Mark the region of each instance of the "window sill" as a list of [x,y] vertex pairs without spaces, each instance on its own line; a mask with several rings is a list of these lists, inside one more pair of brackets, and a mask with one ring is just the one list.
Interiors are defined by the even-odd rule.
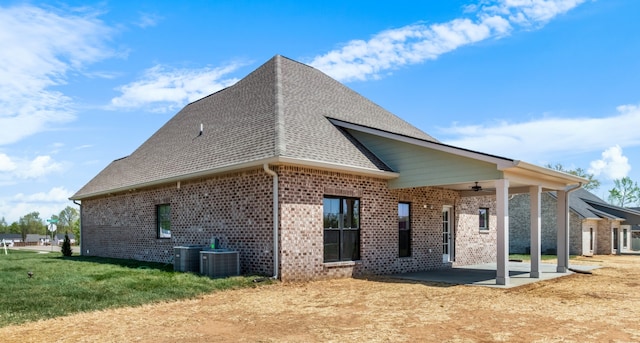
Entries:
[[481,234],[489,234],[490,232],[490,230],[488,229],[480,229],[479,232]]
[[323,263],[323,266],[327,268],[332,268],[351,267],[357,265],[362,264],[361,260],[356,260],[358,261],[347,261],[331,262],[327,262]]

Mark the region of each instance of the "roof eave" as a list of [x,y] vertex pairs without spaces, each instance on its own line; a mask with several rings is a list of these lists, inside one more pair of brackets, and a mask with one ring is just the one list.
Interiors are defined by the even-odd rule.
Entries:
[[514,168],[518,168],[552,177],[557,178],[563,179],[568,185],[581,184],[585,184],[589,182],[588,179],[577,176],[548,168],[539,166],[523,161],[519,160],[515,160],[512,166],[504,169]]
[[274,157],[264,159],[256,160],[244,163],[225,166],[157,180],[131,185],[116,188],[108,190],[78,195],[77,194],[69,198],[71,200],[80,200],[108,195],[118,193],[132,191],[138,189],[158,186],[205,177],[217,175],[259,167],[265,164],[280,164],[293,165],[323,170],[368,176],[387,180],[399,177],[399,173],[390,171],[346,165],[342,164],[311,160],[283,157]]

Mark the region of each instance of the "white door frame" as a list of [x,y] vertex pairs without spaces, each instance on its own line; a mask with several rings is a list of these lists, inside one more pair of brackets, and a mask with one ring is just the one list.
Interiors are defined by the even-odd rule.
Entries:
[[442,211],[442,236],[443,240],[442,241],[443,263],[448,263],[454,261],[455,257],[454,258],[455,251],[454,246],[455,238],[454,240],[453,219],[453,206],[449,205],[444,205]]

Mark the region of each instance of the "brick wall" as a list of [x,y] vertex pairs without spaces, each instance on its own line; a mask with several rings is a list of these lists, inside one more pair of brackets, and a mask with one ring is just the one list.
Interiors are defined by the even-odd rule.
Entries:
[[[208,244],[211,237],[218,237],[221,247],[239,251],[241,255],[241,271],[268,275],[273,272],[272,237],[272,178],[261,170],[257,170],[188,182],[182,182],[179,189],[175,183],[170,186],[142,190],[82,201],[83,254],[90,255],[173,263],[173,246],[188,244]],[[157,204],[170,204],[172,239],[157,239],[156,208]]]
[[[288,281],[340,277],[368,274],[388,274],[449,267],[452,264],[442,262],[442,209],[444,205],[453,206],[455,251],[455,264],[465,264],[495,261],[496,248],[495,211],[495,197],[460,198],[458,192],[430,187],[395,190],[388,189],[385,180],[375,178],[288,166],[271,167],[279,173],[279,208],[280,218],[279,239],[281,280]],[[174,246],[188,244],[207,244],[212,236],[219,238],[222,247],[240,251],[242,273],[273,274],[272,207],[272,178],[260,169],[204,179],[162,187],[140,190],[93,199],[83,200],[83,254],[172,263]],[[356,262],[323,263],[323,199],[325,195],[357,197],[361,199],[361,260]],[[399,201],[411,203],[412,249],[411,257],[398,258],[397,205]],[[157,239],[155,205],[171,204],[172,239]],[[480,233],[478,229],[478,206],[491,208],[490,227],[489,233]]]
[[[509,228],[510,238],[509,247],[511,253],[525,253],[530,246],[530,198],[529,194],[517,194],[512,197],[509,202]],[[542,254],[555,254],[557,250],[557,199],[546,192],[541,195],[541,250]],[[570,211],[570,229],[569,246],[570,254],[575,255],[582,255],[582,218],[577,215],[574,211]]]
[[596,254],[612,254],[613,252],[612,240],[613,236],[612,231],[612,227],[615,227],[610,219],[603,219],[598,222],[597,234],[597,238],[598,242],[597,247]]
[[[386,180],[293,167],[279,167],[280,187],[282,280],[301,280],[371,274],[389,274],[450,267],[452,263],[442,263],[442,209],[444,205],[453,206],[454,223],[452,227],[455,239],[455,264],[465,264],[495,261],[496,250],[495,209],[495,197],[459,198],[458,192],[430,187],[395,190],[388,190]],[[361,199],[361,262],[323,263],[322,199],[325,195],[357,197]],[[398,258],[397,204],[401,201],[411,203],[412,253],[410,257]],[[488,233],[478,233],[478,209],[479,205],[492,208],[492,226]]]
[[[460,200],[459,204],[456,208],[456,236],[455,265],[465,265],[490,262],[495,262],[497,254],[497,228],[496,205],[495,196],[479,196],[477,197],[465,197]],[[489,208],[489,230],[479,230],[479,208]]]

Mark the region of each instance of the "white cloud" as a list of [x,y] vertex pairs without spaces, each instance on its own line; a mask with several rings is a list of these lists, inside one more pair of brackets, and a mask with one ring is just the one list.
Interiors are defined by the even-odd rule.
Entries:
[[378,78],[382,72],[406,65],[419,63],[437,58],[441,55],[461,47],[491,38],[498,38],[508,35],[515,27],[538,27],[584,2],[584,0],[500,0],[496,1],[485,1],[480,5],[466,6],[464,12],[477,14],[475,19],[458,18],[445,23],[429,25],[416,24],[380,32],[367,41],[354,39],[340,48],[314,58],[309,64],[321,70],[334,78],[344,82],[348,81]]
[[67,206],[74,206],[72,202],[67,199],[74,193],[62,187],[55,187],[46,192],[41,192],[27,195],[20,193],[13,196],[0,198],[0,212],[7,222],[11,223],[19,220],[19,218],[27,214],[35,211],[40,213],[40,218],[44,219],[48,218],[52,215],[56,215]]
[[494,4],[486,4],[480,7],[482,11],[506,16],[510,22],[516,23],[522,25],[539,25],[544,24],[558,15],[563,14],[584,2],[586,0],[501,0]]
[[53,161],[53,159],[49,156],[43,155],[35,157],[33,160],[13,158],[5,154],[0,154],[0,185],[11,184],[15,182],[15,178],[24,179],[39,179],[52,173],[60,172],[64,170],[64,166],[63,163]]
[[640,137],[635,130],[621,129],[620,122],[627,128],[640,127],[640,107],[629,105],[617,107],[618,112],[612,116],[597,118],[547,118],[517,123],[501,121],[490,124],[461,126],[455,124],[451,127],[439,129],[446,137],[441,139],[448,144],[493,154],[532,161],[547,160],[554,156],[596,151],[601,151],[611,146],[612,142],[616,143],[621,146],[640,146]]
[[0,125],[3,129],[3,133],[0,137],[0,144],[9,144],[46,129],[52,123],[69,121],[75,117],[71,99],[62,93],[50,88],[64,84],[69,73],[82,71],[85,66],[113,55],[112,50],[105,45],[112,31],[96,18],[96,14],[87,12],[64,12],[27,5],[18,5],[11,7],[0,7],[0,86]]
[[12,160],[10,157],[3,153],[1,153],[0,156],[0,172],[10,172],[15,170],[16,169],[16,165]]
[[602,152],[602,159],[596,160],[591,162],[588,172],[594,174],[596,177],[601,175],[610,180],[620,179],[626,177],[631,169],[629,162],[627,157],[623,155],[622,148],[617,145],[612,147],[611,147]]
[[13,198],[14,201],[27,202],[63,202],[68,201],[69,198],[73,193],[63,187],[55,187],[46,192],[40,192],[29,195],[25,195],[21,193],[15,195]]
[[37,156],[34,160],[30,161],[25,169],[20,169],[16,174],[20,177],[26,179],[36,179],[44,176],[51,173],[56,172],[62,171],[63,167],[61,163],[53,162],[50,156]]
[[230,78],[226,76],[245,64],[239,63],[232,63],[226,66],[217,68],[187,69],[175,69],[161,65],[157,65],[145,71],[143,77],[139,80],[118,88],[122,95],[111,100],[111,108],[137,108],[145,106],[151,106],[153,111],[164,112],[174,110],[182,106],[186,103],[194,101],[237,82],[238,78]]
[[140,18],[136,24],[139,27],[144,29],[144,28],[156,26],[158,23],[162,18],[162,17],[156,14],[148,13],[141,13]]

